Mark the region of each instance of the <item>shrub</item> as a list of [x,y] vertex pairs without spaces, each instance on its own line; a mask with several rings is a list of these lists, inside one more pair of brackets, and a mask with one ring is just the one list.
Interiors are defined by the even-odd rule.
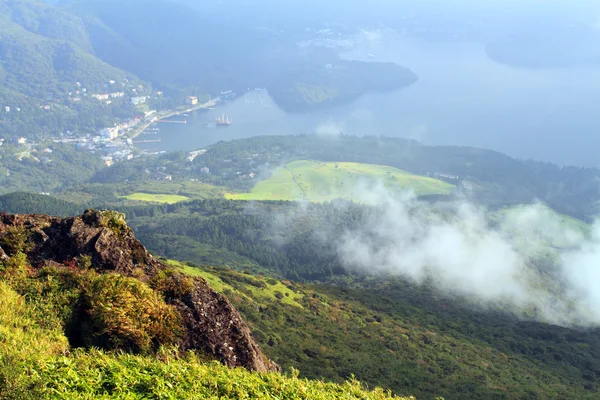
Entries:
[[31,272],[31,268],[28,263],[27,256],[22,252],[19,251],[11,257],[0,262],[0,278],[1,278],[15,285],[19,285],[25,280]]
[[110,229],[115,235],[120,236],[124,235],[130,229],[127,225],[126,221],[125,214],[114,211],[105,210],[100,212],[100,224]]
[[31,233],[22,226],[8,228],[6,233],[0,240],[0,245],[7,254],[7,255],[12,256],[20,252],[26,253],[30,251],[33,245],[30,241]]
[[194,291],[195,285],[193,278],[179,273],[173,270],[161,270],[150,281],[150,287],[159,292],[167,299],[180,299],[190,294]]
[[155,350],[161,345],[175,345],[183,332],[179,315],[173,307],[166,304],[148,285],[133,278],[126,277],[116,274],[98,275],[86,285],[83,295],[82,311],[73,323],[80,325],[78,331],[82,336],[78,339],[84,345],[115,349],[123,349],[143,353]]

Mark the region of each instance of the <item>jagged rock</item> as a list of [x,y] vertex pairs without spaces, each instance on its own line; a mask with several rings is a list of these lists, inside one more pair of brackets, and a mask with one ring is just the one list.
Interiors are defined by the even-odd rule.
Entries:
[[[152,257],[127,226],[110,226],[106,220],[108,213],[91,210],[87,210],[82,216],[64,219],[42,215],[11,215],[0,212],[0,239],[4,236],[11,227],[21,226],[30,232],[31,248],[26,255],[34,267],[55,263],[62,263],[81,260],[84,255],[91,258],[93,268],[100,273],[116,272],[148,282],[160,272],[171,268]],[[166,302],[173,305],[181,315],[185,331],[180,347],[185,350],[198,350],[213,356],[226,365],[232,367],[243,367],[260,372],[279,371],[279,366],[267,358],[253,339],[249,329],[236,309],[225,297],[214,291],[203,278],[193,278],[193,290],[179,296],[173,295],[164,299]],[[170,276],[176,280],[191,279],[176,272]],[[0,259],[5,253],[0,249]]]
[[8,258],[8,257],[2,248],[0,246],[0,260],[3,260]]

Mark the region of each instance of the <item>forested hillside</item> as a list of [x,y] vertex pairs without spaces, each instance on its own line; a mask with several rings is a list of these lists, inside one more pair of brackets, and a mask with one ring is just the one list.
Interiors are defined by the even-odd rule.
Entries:
[[[414,394],[426,399],[436,396],[479,398],[528,398],[532,396],[594,398],[598,387],[594,375],[600,367],[596,365],[597,329],[566,328],[546,323],[534,308],[524,308],[517,313],[509,304],[500,303],[484,306],[470,298],[439,290],[434,280],[419,283],[397,276],[349,269],[342,263],[336,250],[342,232],[364,224],[379,212],[376,208],[347,203],[319,204],[303,207],[287,202],[248,203],[236,201],[207,200],[186,203],[122,207],[140,237],[154,254],[191,262],[171,264],[187,274],[206,278],[214,289],[227,296],[245,317],[265,353],[285,368],[294,367],[304,376],[341,382],[353,374],[366,383],[392,389],[399,394]],[[43,196],[27,195],[8,195],[0,198],[3,209],[64,214],[74,211],[74,205]],[[543,258],[529,267],[548,278],[554,275],[550,260]],[[551,283],[545,290],[560,296],[560,289]],[[568,220],[562,229],[573,229],[578,223]],[[495,220],[505,224],[506,209]],[[556,242],[551,246],[569,245]],[[532,260],[541,255],[536,251]]]
[[[476,203],[485,205],[493,209],[509,205],[527,204],[540,200],[560,212],[589,222],[594,220],[599,210],[596,200],[600,195],[600,169],[569,166],[561,167],[551,163],[516,159],[498,152],[470,147],[444,146],[428,146],[413,140],[397,138],[340,136],[329,138],[316,135],[299,135],[295,136],[263,136],[218,143],[207,148],[206,152],[197,156],[191,166],[184,152],[167,154],[161,157],[127,162],[98,172],[93,179],[94,183],[112,184],[130,182],[149,182],[151,178],[149,171],[163,171],[183,180],[195,179],[241,192],[251,191],[259,181],[268,180],[276,169],[296,160],[315,160],[325,162],[349,162],[389,166],[418,175],[441,179],[458,187],[457,193]],[[247,173],[256,173],[256,178],[248,180]],[[209,168],[210,174],[202,173],[204,167]],[[237,172],[247,176],[238,176]]]
[[96,57],[85,26],[81,19],[65,11],[37,0],[3,1],[0,5],[0,81],[2,85],[0,92],[0,104],[3,108],[0,120],[0,135],[34,137],[42,135],[58,136],[66,130],[89,132],[102,128],[121,118],[134,115],[135,111],[126,99],[120,98],[107,105],[90,97],[94,93],[107,92],[110,80],[114,82],[112,91],[127,91],[134,85],[141,83],[134,75],[114,67]]

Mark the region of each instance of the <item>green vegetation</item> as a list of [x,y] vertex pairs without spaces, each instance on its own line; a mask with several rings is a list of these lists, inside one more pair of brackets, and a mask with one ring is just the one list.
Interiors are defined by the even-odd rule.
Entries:
[[453,185],[434,179],[410,174],[392,167],[345,162],[326,162],[299,160],[295,161],[277,169],[269,179],[257,183],[250,193],[244,194],[228,194],[226,198],[238,200],[292,200],[329,201],[339,198],[361,202],[371,202],[378,200],[369,197],[370,188],[382,183],[390,192],[411,191],[417,195],[450,194],[454,188]]
[[354,99],[365,93],[372,91],[385,91],[396,90],[410,85],[417,81],[417,76],[409,69],[390,63],[368,63],[353,61],[341,60],[325,51],[320,50],[310,54],[310,62],[301,58],[304,69],[299,71],[298,65],[291,71],[285,71],[283,76],[273,85],[268,86],[269,92],[275,101],[283,108],[289,111],[305,111],[346,102]]
[[44,366],[45,362],[54,359],[67,352],[69,344],[65,336],[61,331],[44,320],[44,316],[31,306],[26,303],[24,298],[14,291],[4,282],[0,282],[0,397],[5,398],[23,399],[36,397],[31,391],[31,383],[40,377],[30,373]]
[[475,148],[446,146],[427,146],[413,140],[392,138],[339,136],[334,139],[315,135],[293,136],[262,136],[228,142],[220,142],[210,147],[207,152],[193,159],[197,168],[208,167],[215,176],[203,178],[215,184],[230,187],[239,191],[249,191],[256,182],[252,180],[240,180],[236,175],[236,170],[246,174],[258,166],[281,166],[296,160],[316,160],[324,162],[353,162],[389,166],[417,175],[449,177],[448,181],[458,186],[457,192],[473,202],[496,208],[542,201],[557,211],[589,222],[593,220],[600,210],[597,200],[600,196],[600,169],[571,167],[561,167],[548,163],[517,160],[497,152]]
[[130,200],[146,202],[165,203],[169,204],[173,204],[179,202],[189,200],[189,198],[184,196],[165,194],[159,194],[143,193],[140,192],[120,197]]
[[[77,329],[84,333],[78,339],[88,347],[93,345],[105,348],[116,348],[125,349],[136,352],[148,353],[152,348],[158,344],[169,346],[174,345],[182,333],[178,316],[173,308],[165,303],[163,299],[148,286],[139,280],[118,275],[109,274],[93,277],[87,285],[81,300],[91,317],[89,321],[84,320]],[[86,332],[95,332],[95,335],[85,336]]]
[[[437,178],[457,187],[454,193],[473,202],[494,209],[540,201],[563,214],[591,222],[600,210],[597,200],[600,196],[600,170],[592,168],[560,167],[547,163],[517,160],[496,152],[466,147],[426,146],[414,141],[396,138],[339,136],[335,138],[327,138],[314,135],[294,136],[264,136],[218,143],[208,148],[190,162],[186,153],[181,152],[123,162],[97,172],[91,181],[97,190],[99,184],[110,187],[113,192],[110,201],[104,201],[115,207],[122,205],[114,197],[115,193],[121,196],[138,192],[174,194],[196,199],[221,198],[227,193],[233,193],[240,198],[251,198],[252,189],[261,181],[268,181],[274,169],[299,160],[313,160],[323,163],[355,163],[391,167],[414,175]],[[281,179],[287,187],[281,189],[282,193],[261,193],[260,198],[296,198],[301,197],[285,175]],[[174,182],[156,182],[150,177],[158,171],[172,176]],[[434,195],[429,198],[438,199],[444,195]],[[446,192],[448,187],[433,192]],[[208,168],[210,173],[201,172],[203,168]],[[263,192],[270,192],[269,183]],[[80,196],[78,187],[74,195]],[[87,191],[91,184],[81,190]]]
[[0,4],[0,79],[2,85],[0,92],[0,104],[10,107],[10,112],[6,112],[0,120],[0,133],[4,136],[23,136],[27,137],[56,136],[67,131],[92,132],[110,125],[122,118],[132,117],[137,113],[127,97],[116,98],[109,104],[91,98],[91,94],[108,90],[109,81],[114,81],[118,91],[128,92],[140,83],[139,79],[102,61],[93,55],[94,50],[82,19],[66,11],[41,1],[31,0],[17,0]]
[[207,279],[213,287],[228,297],[243,315],[266,354],[285,368],[298,368],[303,376],[341,382],[351,374],[370,385],[392,388],[396,393],[412,393],[420,399],[431,399],[436,397],[477,399],[550,398],[595,398],[596,384],[588,373],[589,352],[597,343],[597,332],[578,331],[531,322],[519,321],[503,313],[469,307],[464,301],[441,295],[426,286],[416,286],[398,279],[369,277],[344,278],[327,285],[305,284],[236,272],[228,269],[205,267],[199,268],[179,264],[183,271]]
[[14,192],[0,196],[0,211],[16,214],[22,214],[31,213],[44,214],[54,216],[63,216],[80,214],[84,211],[82,207],[76,205],[76,204],[49,196],[22,192]]
[[[89,181],[95,173],[105,167],[104,163],[100,156],[83,152],[70,145],[53,143],[45,143],[31,149],[4,145],[0,147],[0,194],[4,194],[19,191],[30,191],[38,193],[43,192],[55,193]],[[44,153],[45,148],[53,151],[50,155]],[[44,160],[45,156],[49,160]]]
[[492,220],[500,226],[511,238],[516,247],[524,254],[541,257],[547,255],[554,257],[558,255],[558,250],[573,248],[585,238],[589,238],[591,234],[591,225],[572,217],[561,214],[542,204],[538,204],[534,206],[517,206],[502,209],[491,215]]
[[63,264],[32,269],[21,252],[10,258],[0,262],[0,397],[10,399],[79,398],[217,398],[362,399],[382,400],[396,398],[382,389],[368,390],[356,380],[350,379],[341,384],[300,379],[297,370],[285,375],[253,373],[243,369],[230,369],[197,353],[184,353],[169,345],[179,333],[179,322],[172,306],[162,299],[175,289],[180,295],[183,288],[171,279],[176,275],[167,271],[154,277],[149,286],[139,280],[114,273],[100,274],[89,268],[89,259],[79,265],[71,260]]
[[369,400],[401,399],[381,389],[369,391],[356,380],[349,380],[341,385],[319,381],[312,381],[298,378],[294,371],[288,376],[275,373],[265,374],[252,373],[242,369],[230,369],[217,363],[203,363],[191,356],[185,358],[162,355],[160,359],[123,354],[109,354],[99,351],[77,352],[72,357],[62,357],[47,363],[44,369],[43,394],[50,399],[55,396],[102,399],[158,398],[165,399],[191,398],[196,399],[212,398],[227,399],[284,399],[299,400],[303,399],[326,400],[346,399]]

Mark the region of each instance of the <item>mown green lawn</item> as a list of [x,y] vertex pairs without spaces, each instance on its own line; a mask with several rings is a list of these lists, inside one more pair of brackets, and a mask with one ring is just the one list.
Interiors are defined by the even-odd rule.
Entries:
[[330,201],[337,198],[369,203],[373,201],[376,190],[385,188],[389,192],[412,191],[417,195],[450,194],[454,189],[454,185],[428,177],[414,175],[392,167],[377,165],[346,162],[323,162],[308,160],[301,160],[292,162],[277,169],[269,179],[257,183],[250,193],[226,194],[227,199],[240,200],[306,200],[315,202]]

